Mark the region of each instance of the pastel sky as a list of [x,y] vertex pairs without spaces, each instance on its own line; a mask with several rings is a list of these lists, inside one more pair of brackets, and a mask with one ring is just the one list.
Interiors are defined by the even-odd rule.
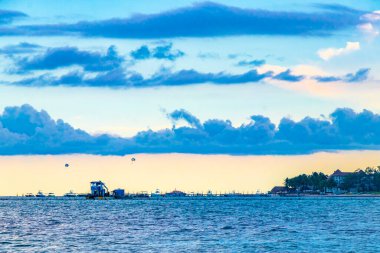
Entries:
[[380,2],[375,0],[307,1],[303,0],[227,1],[156,1],[40,0],[30,1],[0,0],[0,112],[0,155],[15,155],[22,160],[25,155],[93,155],[170,154],[209,155],[210,161],[217,160],[218,155],[233,155],[237,157],[282,155],[294,157],[322,152],[351,152],[380,149],[380,60]]

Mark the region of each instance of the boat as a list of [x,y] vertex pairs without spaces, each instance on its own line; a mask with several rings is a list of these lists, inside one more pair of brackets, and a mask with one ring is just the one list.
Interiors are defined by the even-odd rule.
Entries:
[[43,198],[47,196],[41,192],[43,191],[38,191],[38,193],[34,196],[41,198]]
[[31,193],[27,193],[26,195],[25,193],[25,197],[35,197],[35,195]]
[[64,197],[77,197],[77,194],[75,193],[71,190],[69,192],[64,194]]
[[56,197],[54,193],[48,193],[48,197]]
[[105,199],[109,199],[110,195],[110,193],[107,186],[106,186],[104,182],[100,181],[91,181],[90,184],[91,193],[86,196],[86,199],[100,199],[98,200]]
[[142,199],[148,198],[150,197],[148,193],[146,191],[142,191],[133,195],[133,198],[137,198]]
[[156,191],[152,193],[151,192],[151,197],[154,198],[158,198],[162,197],[162,195],[159,189],[156,189]]

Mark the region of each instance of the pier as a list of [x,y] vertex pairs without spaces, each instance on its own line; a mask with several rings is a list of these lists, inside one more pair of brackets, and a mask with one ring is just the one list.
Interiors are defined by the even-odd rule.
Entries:
[[71,190],[67,193],[62,196],[56,196],[53,192],[46,195],[40,190],[36,195],[32,193],[28,193],[22,196],[28,198],[73,198],[83,198],[96,200],[109,199],[205,199],[228,198],[246,198],[269,197],[270,195],[263,193],[258,192],[254,193],[242,193],[233,191],[229,192],[220,193],[213,193],[210,189],[207,193],[199,192],[186,192],[175,189],[175,190],[168,192],[161,192],[158,188],[156,191],[149,193],[147,191],[143,191],[131,193],[119,188],[109,191],[109,190],[105,183],[99,180],[90,182],[90,193],[83,193],[79,194],[75,193]]

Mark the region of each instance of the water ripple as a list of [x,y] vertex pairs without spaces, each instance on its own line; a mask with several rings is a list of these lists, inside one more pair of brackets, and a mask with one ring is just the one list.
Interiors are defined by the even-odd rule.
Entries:
[[172,252],[380,252],[380,245],[376,243],[380,235],[380,199],[374,198],[362,199],[316,198],[289,199],[285,198],[204,200],[112,200],[108,201],[29,199],[15,198],[0,200],[0,252]]

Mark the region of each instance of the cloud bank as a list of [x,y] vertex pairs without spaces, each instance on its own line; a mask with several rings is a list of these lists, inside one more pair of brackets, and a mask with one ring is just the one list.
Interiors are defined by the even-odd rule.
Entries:
[[[296,75],[292,74],[290,69],[274,75],[271,71],[260,73],[255,69],[238,74],[233,74],[224,72],[210,73],[205,73],[192,69],[173,71],[163,69],[151,76],[145,78],[140,74],[136,72],[127,71],[121,68],[117,68],[109,71],[103,71],[95,75],[86,75],[86,73],[81,71],[73,71],[58,77],[50,74],[44,74],[37,76],[24,79],[10,83],[11,85],[33,87],[61,86],[72,87],[97,87],[120,88],[142,88],[162,86],[177,86],[205,84],[224,85],[233,85],[255,83],[262,81],[271,79],[289,82],[300,82],[306,78],[311,78],[321,83],[334,82],[340,81],[350,83],[358,83],[367,80],[370,70],[369,68],[363,68],[354,73],[349,73],[343,76],[312,76],[308,77],[303,75]],[[93,71],[98,70],[106,70],[107,65],[103,65],[102,68],[94,68]]]
[[167,70],[162,70],[150,77],[146,78],[135,72],[128,72],[120,68],[117,68],[110,71],[102,72],[93,77],[94,76],[86,76],[85,73],[78,71],[71,72],[60,77],[56,77],[48,74],[41,75],[36,77],[28,78],[12,83],[13,85],[34,87],[53,86],[68,86],[75,87],[79,86],[90,87],[130,88],[131,87],[139,88],[161,86],[179,86],[186,85],[203,84],[207,83],[233,85],[231,84],[255,83],[260,81],[267,77],[271,77],[272,73],[271,72],[259,73],[255,70],[251,70],[240,74],[231,74],[223,72],[215,73],[203,73],[192,69],[188,70],[182,70],[174,72]]
[[[131,138],[122,138],[105,134],[101,135],[92,135],[80,129],[76,129],[62,120],[53,120],[46,111],[38,111],[29,105],[23,105],[19,107],[6,107],[0,118],[0,155],[45,154],[70,154],[75,153],[109,155],[122,155],[134,153],[164,153],[173,152],[203,154],[226,154],[239,155],[262,154],[303,154],[321,151],[380,149],[380,115],[367,110],[356,112],[348,108],[340,108],[331,113],[328,120],[306,117],[298,122],[284,117],[277,126],[267,117],[260,115],[252,115],[249,123],[234,127],[229,120],[212,119],[202,122],[196,117],[182,108],[167,115],[174,125],[171,129],[165,129],[157,131],[150,130],[140,132]],[[188,126],[177,127],[176,122],[180,120],[184,121]]]
[[202,2],[190,6],[148,15],[140,14],[127,18],[119,18],[97,21],[84,21],[72,24],[37,25],[21,26],[1,30],[3,35],[32,35],[36,36],[63,35],[77,35],[93,37],[132,38],[158,38],[191,37],[232,36],[239,35],[281,35],[290,36],[299,35],[322,36],[329,35],[339,30],[354,28],[362,22],[361,17],[364,13],[360,11],[337,5],[319,5],[320,10],[310,13],[306,12],[274,11],[258,9],[248,9],[235,7],[209,2]]

